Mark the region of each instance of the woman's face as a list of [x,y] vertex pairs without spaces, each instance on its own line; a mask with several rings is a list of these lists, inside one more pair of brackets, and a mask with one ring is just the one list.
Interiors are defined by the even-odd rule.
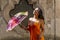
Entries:
[[39,14],[37,9],[34,13],[35,17],[38,17]]

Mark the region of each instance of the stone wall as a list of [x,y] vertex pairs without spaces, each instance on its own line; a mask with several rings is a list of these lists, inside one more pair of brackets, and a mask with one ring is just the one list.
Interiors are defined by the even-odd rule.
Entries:
[[56,8],[55,6],[56,10],[55,8],[56,14],[56,36],[59,36],[60,38],[60,28],[59,30],[60,26],[60,0],[56,0]]
[[[60,28],[59,30],[60,26],[60,0],[28,0],[29,4],[33,4],[33,8],[40,7],[43,11],[45,19],[45,34],[48,35],[53,35],[53,38],[56,31],[56,36],[59,37],[60,37]],[[10,19],[9,15],[9,11],[14,8],[14,5],[19,3],[20,0],[0,0],[1,13],[2,13],[4,18],[8,21]],[[7,16],[6,17],[6,15],[7,15]],[[55,15],[55,16],[54,17],[54,15]],[[57,25],[54,25],[55,24]],[[56,29],[56,30],[55,31],[55,29]]]
[[0,0],[1,12],[2,13],[4,18],[8,21],[10,19],[9,15],[9,11],[13,9],[14,9],[14,5],[19,3],[20,0]]

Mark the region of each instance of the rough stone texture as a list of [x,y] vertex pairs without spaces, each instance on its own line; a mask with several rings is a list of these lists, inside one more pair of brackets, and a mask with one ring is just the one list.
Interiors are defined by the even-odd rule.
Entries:
[[[57,39],[56,40],[60,40],[58,37],[60,37],[60,29],[59,28],[60,28],[60,0],[55,0],[55,3],[54,3],[54,0],[28,0],[29,4],[33,4],[33,8],[40,7],[43,10],[44,16],[45,17],[45,35],[47,35],[47,40],[51,39],[50,40],[53,40],[54,38],[55,31],[54,28],[56,27],[56,37]],[[3,16],[8,21],[10,19],[9,12],[11,9],[14,9],[14,5],[19,3],[19,0],[9,0],[7,1],[7,0],[4,0],[4,1],[3,0],[0,0],[0,7],[2,11],[0,11],[1,13],[0,14],[2,13]],[[54,19],[54,14],[56,14],[55,19]],[[0,22],[1,24],[2,22]],[[54,24],[56,24],[56,26]],[[0,21],[2,21],[0,20]],[[55,21],[55,20],[57,20]],[[8,3],[8,4],[7,4]],[[7,15],[7,16],[6,16]],[[1,25],[0,25],[1,26]]]
[[[56,14],[56,36],[60,37],[60,28],[59,30],[60,26],[60,0],[56,0],[56,10],[55,8]],[[57,38],[57,40],[58,40],[58,39]]]
[[[29,14],[31,16],[30,14],[32,14],[32,12],[30,12],[30,10],[27,9],[31,9],[31,11],[33,10],[31,8],[30,5],[27,5],[27,3],[23,1],[23,3],[20,3],[21,5],[17,4],[16,7],[14,7],[14,5],[13,2],[11,0],[9,0],[9,4],[8,5],[6,5],[6,7],[3,10],[0,11],[0,13],[1,15],[0,15],[0,40],[29,40],[29,33],[26,32],[26,31],[18,26],[13,31],[10,32],[6,32],[6,27],[7,27],[7,25],[5,21],[3,18],[4,17],[6,19],[7,22],[10,19],[9,11],[10,13],[14,14],[14,13],[20,12],[21,10],[27,11],[28,10]],[[24,22],[26,24],[27,23],[27,19],[25,20],[26,22]],[[15,8],[15,10],[12,10],[13,8]],[[11,12],[10,12],[10,10],[12,10]],[[12,12],[12,11],[14,11]],[[12,2],[12,3],[11,2]],[[10,4],[11,3],[11,4]],[[20,10],[21,9],[21,10]],[[3,15],[3,16],[2,16]],[[9,38],[8,37],[9,37]],[[7,38],[8,38],[8,39]]]
[[[0,0],[1,4],[1,8],[3,16],[7,21],[10,19],[9,15],[9,11],[14,8],[14,5],[19,3],[20,0]],[[6,17],[6,15],[7,15],[7,16]]]
[[39,0],[28,0],[29,4],[33,4],[37,2]]
[[56,18],[60,18],[60,0],[56,0],[56,10],[55,8],[56,12]]

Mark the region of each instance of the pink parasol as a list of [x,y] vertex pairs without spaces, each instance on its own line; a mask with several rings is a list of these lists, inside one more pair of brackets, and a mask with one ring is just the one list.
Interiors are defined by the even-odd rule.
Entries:
[[18,13],[11,18],[8,23],[7,27],[7,31],[11,31],[12,30],[19,24],[28,16],[28,12],[20,12]]

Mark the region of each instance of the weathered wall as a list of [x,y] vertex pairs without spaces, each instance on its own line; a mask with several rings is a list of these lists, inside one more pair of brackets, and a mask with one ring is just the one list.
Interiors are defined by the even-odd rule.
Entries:
[[[1,10],[2,13],[4,18],[8,21],[10,19],[9,15],[9,11],[13,9],[15,4],[18,4],[20,0],[0,0]],[[6,15],[7,15],[7,16],[6,17]]]
[[55,8],[56,12],[56,36],[59,36],[60,38],[60,0],[56,0],[56,10]]
[[[56,36],[59,37],[60,37],[60,0],[28,0],[29,4],[33,4],[33,8],[35,8],[39,6],[41,8],[42,8],[44,14],[45,20],[45,34],[48,35],[53,35],[54,38],[55,30],[54,30],[56,26]],[[14,5],[19,3],[19,0],[3,0],[5,1],[1,0],[0,0],[0,4],[1,8],[4,18],[8,21],[10,19],[9,15],[9,11],[14,8]],[[54,19],[54,15],[56,15],[55,17]],[[55,23],[56,25],[57,26],[54,25]],[[54,1],[55,1],[55,2],[54,3]],[[7,5],[7,3],[8,3],[8,4]],[[6,15],[7,15],[7,16],[6,17]],[[55,22],[55,20],[56,20],[56,21]]]

